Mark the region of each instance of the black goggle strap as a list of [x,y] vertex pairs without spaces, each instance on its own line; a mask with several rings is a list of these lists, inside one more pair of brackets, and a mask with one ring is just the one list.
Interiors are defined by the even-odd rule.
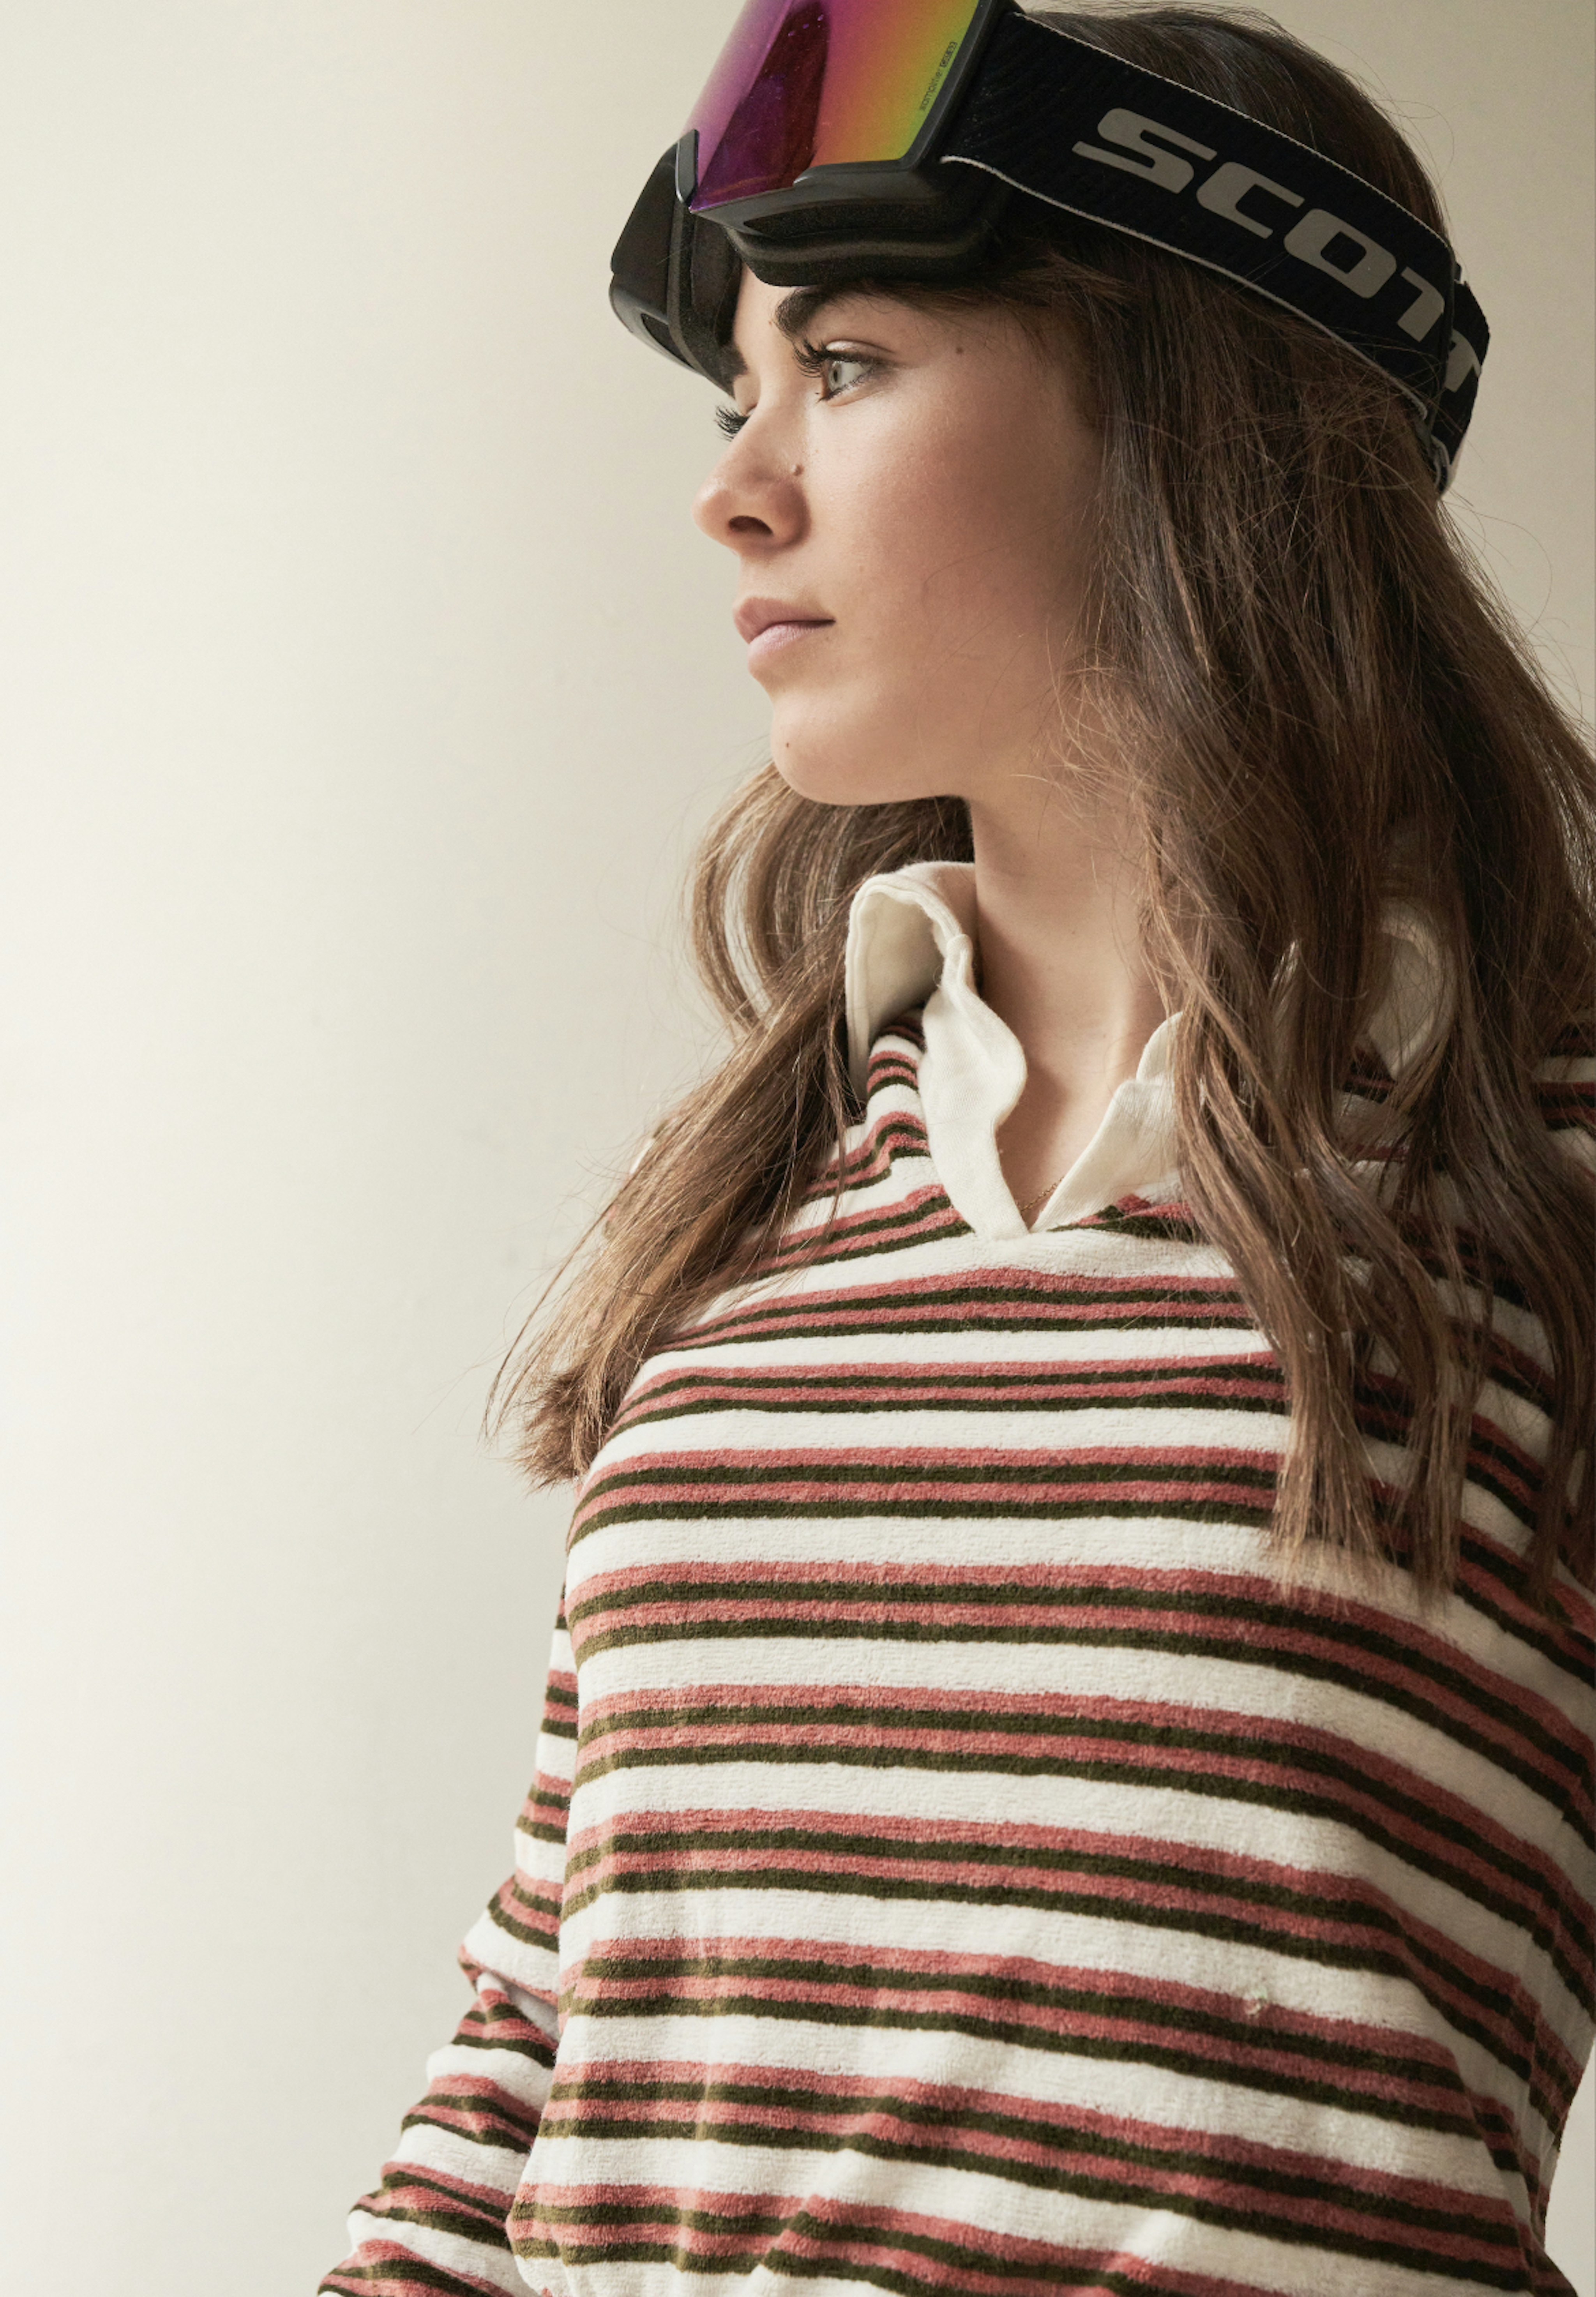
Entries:
[[1490,332],[1445,241],[1394,202],[1321,154],[1229,107],[1013,11],[1000,21],[940,158],[980,169],[1051,204],[1149,242],[1255,288],[1362,354],[1396,383],[1411,402],[1440,486],[1444,490],[1472,410]]
[[[1013,11],[1000,16],[972,86],[934,159],[977,169],[1045,202],[1165,249],[1262,292],[1369,359],[1404,392],[1440,489],[1446,489],[1474,405],[1490,330],[1444,240],[1402,207],[1337,163],[1238,111]],[[727,232],[685,206],[675,146],[658,163],[614,251],[612,302],[629,327],[658,349],[720,383],[735,310],[741,260]]]

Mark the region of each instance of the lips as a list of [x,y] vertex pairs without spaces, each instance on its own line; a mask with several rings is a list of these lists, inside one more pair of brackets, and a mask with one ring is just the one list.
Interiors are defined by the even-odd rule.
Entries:
[[742,602],[735,610],[733,621],[739,636],[750,645],[768,630],[778,626],[813,627],[827,624],[833,619],[792,603],[755,597]]

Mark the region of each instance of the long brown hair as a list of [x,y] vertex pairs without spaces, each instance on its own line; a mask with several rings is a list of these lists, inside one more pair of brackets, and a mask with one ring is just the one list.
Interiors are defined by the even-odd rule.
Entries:
[[[1486,1364],[1494,1292],[1527,1305],[1544,1328],[1557,1405],[1531,1563],[1543,1601],[1559,1556],[1591,1579],[1593,1481],[1575,1462],[1594,1403],[1591,1180],[1549,1136],[1534,1092],[1534,1068],[1592,1004],[1596,820],[1588,755],[1535,661],[1448,524],[1397,391],[1354,355],[1246,291],[1132,239],[1017,201],[974,295],[1066,338],[1101,421],[1104,477],[1094,577],[1095,650],[1146,852],[1143,934],[1178,1029],[1173,1087],[1185,1198],[1283,1363],[1291,1412],[1272,1534],[1283,1558],[1320,1539],[1357,1555],[1399,1554],[1429,1590],[1452,1579],[1470,1416]],[[734,797],[704,843],[692,893],[695,952],[731,1035],[724,1062],[669,1114],[602,1221],[602,1249],[580,1251],[498,1379],[494,1406],[536,1481],[583,1471],[643,1358],[751,1263],[824,1167],[854,1109],[841,1044],[843,956],[850,895],[865,876],[916,860],[969,858],[968,811],[955,800],[843,808],[807,801],[766,768]],[[1346,76],[1252,11],[1158,6],[1038,12],[1049,21],[1260,119],[1332,156],[1443,230],[1436,193],[1400,133]],[[1449,976],[1451,1023],[1384,1103],[1386,1137],[1351,1150],[1342,1095],[1379,987],[1378,917],[1394,892],[1425,905]],[[1377,1490],[1361,1431],[1371,1403],[1403,1421],[1412,1469],[1405,1493]]]

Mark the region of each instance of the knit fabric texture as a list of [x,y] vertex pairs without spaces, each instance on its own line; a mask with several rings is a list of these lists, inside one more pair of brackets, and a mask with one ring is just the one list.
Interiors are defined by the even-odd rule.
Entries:
[[[1029,1233],[979,1234],[938,1177],[919,1085],[926,1037],[914,1013],[876,1033],[861,1123],[766,1264],[645,1365],[578,1495],[535,1782],[519,1823],[515,1868],[463,1948],[474,1997],[324,2293],[399,2297],[539,2289],[555,2297],[661,2297],[786,2286],[1019,2297],[1444,2297],[1449,2291],[1566,2291],[1541,2236],[1559,2134],[1592,2040],[1592,1601],[1564,1576],[1551,1620],[1528,1605],[1524,1566],[1552,1404],[1543,1334],[1508,1288],[1493,1299],[1491,1376],[1476,1409],[1457,1587],[1425,1604],[1398,1566],[1361,1574],[1322,1552],[1285,1581],[1264,1543],[1287,1420],[1279,1364],[1172,1183]],[[1595,1045],[1571,1033],[1542,1070],[1547,1124],[1589,1129]],[[1370,1377],[1358,1397],[1371,1477],[1399,1481],[1406,1418],[1399,1387]],[[1372,1054],[1351,1090],[1378,1096],[1391,1079]]]

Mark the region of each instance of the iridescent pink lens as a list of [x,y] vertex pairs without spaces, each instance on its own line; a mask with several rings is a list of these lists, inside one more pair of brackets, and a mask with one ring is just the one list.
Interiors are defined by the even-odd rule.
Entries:
[[811,166],[900,160],[910,152],[977,12],[979,0],[747,0],[689,122],[699,135],[699,181],[692,204],[695,211],[789,186]]

